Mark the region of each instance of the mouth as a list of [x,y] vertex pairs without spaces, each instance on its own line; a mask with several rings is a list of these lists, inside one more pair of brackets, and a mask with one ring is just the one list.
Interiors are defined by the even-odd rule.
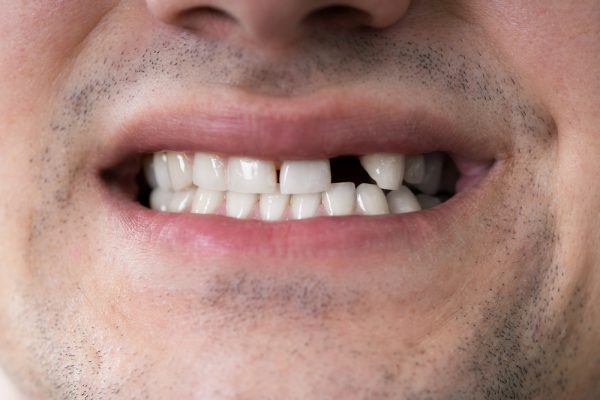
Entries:
[[376,251],[399,251],[398,242],[408,251],[416,251],[439,239],[460,216],[477,206],[477,199],[492,176],[500,157],[500,146],[480,140],[476,135],[461,131],[446,119],[419,108],[393,113],[372,107],[345,107],[328,103],[298,108],[280,108],[276,111],[261,109],[225,109],[218,113],[191,111],[143,113],[124,124],[98,172],[102,188],[120,221],[135,238],[155,249],[186,255],[194,259],[209,256],[253,256],[295,259],[309,257],[344,257]]

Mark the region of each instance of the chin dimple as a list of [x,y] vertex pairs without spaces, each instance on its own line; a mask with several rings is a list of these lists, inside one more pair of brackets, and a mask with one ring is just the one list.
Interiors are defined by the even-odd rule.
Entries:
[[368,216],[416,212],[439,205],[453,194],[443,189],[444,154],[438,153],[406,156],[401,154],[383,153],[370,154],[357,157],[357,164],[370,179],[366,182],[334,182],[331,159],[277,161],[199,152],[194,153],[162,151],[144,157],[144,176],[150,191],[148,204],[154,211],[221,215],[241,219],[257,219],[268,221],[296,220],[327,216],[363,215]]

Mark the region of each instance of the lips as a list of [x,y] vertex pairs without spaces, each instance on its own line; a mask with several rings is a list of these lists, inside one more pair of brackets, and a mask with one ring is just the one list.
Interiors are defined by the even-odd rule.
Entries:
[[117,189],[102,181],[104,197],[125,230],[137,242],[165,255],[172,254],[199,261],[208,257],[227,257],[238,259],[248,256],[290,260],[324,258],[341,258],[369,254],[398,254],[425,251],[474,208],[488,181],[493,179],[495,168],[491,167],[500,157],[505,147],[498,137],[497,143],[482,141],[479,136],[463,128],[465,122],[419,107],[373,104],[361,100],[265,99],[244,97],[233,101],[200,108],[189,103],[147,108],[123,117],[109,143],[99,155],[97,162],[99,171],[121,171],[120,183],[131,184],[135,168],[124,169],[123,165],[133,166],[141,156],[163,150],[200,151],[276,160],[324,159],[344,155],[357,155],[380,152],[415,154],[443,152],[455,158],[462,177],[458,184],[462,191],[443,204],[431,210],[399,215],[371,216],[321,217],[303,221],[284,221],[272,223],[254,220],[244,221],[217,215],[206,215],[161,213],[147,209],[132,198],[131,191]]

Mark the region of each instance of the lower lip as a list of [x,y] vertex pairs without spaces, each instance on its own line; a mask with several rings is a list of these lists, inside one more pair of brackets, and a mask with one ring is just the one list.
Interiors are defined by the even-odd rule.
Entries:
[[187,214],[163,213],[150,210],[131,200],[118,199],[112,193],[111,201],[116,208],[119,221],[123,224],[129,239],[133,239],[137,244],[149,246],[150,251],[192,261],[200,261],[209,257],[222,257],[234,259],[253,257],[265,260],[294,261],[323,259],[333,260],[367,256],[372,257],[391,255],[397,257],[426,251],[434,241],[438,241],[441,235],[445,235],[459,214],[467,213],[468,198],[474,191],[459,194],[434,209],[409,214],[376,216],[322,217],[298,221],[266,222],[255,220],[239,220],[222,216]]

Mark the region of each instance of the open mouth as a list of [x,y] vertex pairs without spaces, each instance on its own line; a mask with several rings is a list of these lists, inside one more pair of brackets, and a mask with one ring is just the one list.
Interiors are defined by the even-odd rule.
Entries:
[[441,153],[435,153],[407,156],[400,154],[378,153],[359,156],[344,156],[319,160],[291,160],[277,161],[199,152],[194,153],[162,151],[143,156],[144,173],[139,172],[135,180],[137,198],[140,204],[160,212],[170,212],[220,215],[240,219],[258,219],[271,222],[286,220],[296,220],[327,216],[336,217],[355,215],[369,216],[415,212],[435,207],[477,183],[484,175],[486,169],[470,170],[468,177],[460,172],[451,156]]
[[308,112],[306,118],[295,110],[292,118],[281,112],[277,116],[245,115],[238,111],[233,115],[158,113],[152,118],[145,114],[122,129],[100,168],[101,182],[121,224],[141,242],[166,245],[170,252],[189,253],[199,257],[217,254],[237,255],[254,253],[290,256],[308,254],[312,257],[322,253],[344,255],[382,247],[398,252],[398,244],[424,246],[473,210],[475,195],[496,165],[500,144],[481,139],[470,132],[455,134],[450,124],[419,112],[398,113],[386,119],[375,111],[365,117],[351,115],[349,107],[347,114]]

